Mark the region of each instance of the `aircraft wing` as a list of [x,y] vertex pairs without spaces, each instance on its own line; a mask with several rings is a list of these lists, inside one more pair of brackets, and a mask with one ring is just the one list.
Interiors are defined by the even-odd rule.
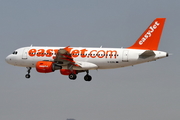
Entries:
[[59,49],[54,59],[54,62],[58,64],[63,66],[68,65],[78,66],[73,59],[71,55],[69,50],[69,46],[64,48]]
[[88,69],[97,69],[98,67],[97,65],[89,62],[78,61],[74,61],[74,60],[70,53],[71,48],[68,47],[70,46],[63,48],[59,49],[54,59],[54,62],[58,64],[58,65],[65,66],[69,66],[69,68],[73,67],[85,69],[87,70]]
[[85,70],[89,70],[92,69],[90,70],[97,69],[98,69],[98,66],[96,64],[88,62],[78,61],[75,63],[81,68]]

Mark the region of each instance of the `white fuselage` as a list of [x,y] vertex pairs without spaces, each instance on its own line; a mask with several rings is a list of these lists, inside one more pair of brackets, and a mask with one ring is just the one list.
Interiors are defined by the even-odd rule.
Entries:
[[[75,47],[71,47],[70,52],[74,61],[79,62],[77,61],[91,63],[97,65],[98,67],[94,69],[108,69],[124,67],[151,61],[162,58],[166,57],[168,55],[166,52],[158,51],[152,51],[156,54],[155,55],[144,59],[139,57],[142,53],[146,51],[146,50],[133,49],[115,48],[93,48]],[[39,61],[54,61],[57,51],[61,48],[65,48],[63,47],[36,47],[32,46],[34,47],[25,47],[17,49],[14,53],[6,57],[6,62],[13,65],[17,66],[28,67],[36,67],[36,63]],[[92,68],[85,68],[73,67],[74,70],[86,70],[86,69],[90,70]],[[63,66],[62,65],[63,69],[67,69],[67,66]]]

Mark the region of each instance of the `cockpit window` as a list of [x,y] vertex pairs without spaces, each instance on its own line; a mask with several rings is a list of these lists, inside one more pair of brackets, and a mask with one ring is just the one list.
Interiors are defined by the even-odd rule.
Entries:
[[11,54],[17,54],[19,52],[15,51]]

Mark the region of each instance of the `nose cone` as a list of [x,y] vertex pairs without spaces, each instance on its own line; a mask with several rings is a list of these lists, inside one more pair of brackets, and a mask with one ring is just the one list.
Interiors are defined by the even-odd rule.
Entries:
[[5,59],[5,60],[9,65],[11,62],[11,56],[9,54]]

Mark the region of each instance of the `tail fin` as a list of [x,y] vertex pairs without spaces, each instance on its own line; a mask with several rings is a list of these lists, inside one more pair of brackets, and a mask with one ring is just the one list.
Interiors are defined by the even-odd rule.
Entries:
[[158,47],[160,40],[164,25],[166,18],[156,18],[151,24],[139,38],[131,47],[128,48],[131,49],[138,49],[153,50],[157,50],[158,48]]

